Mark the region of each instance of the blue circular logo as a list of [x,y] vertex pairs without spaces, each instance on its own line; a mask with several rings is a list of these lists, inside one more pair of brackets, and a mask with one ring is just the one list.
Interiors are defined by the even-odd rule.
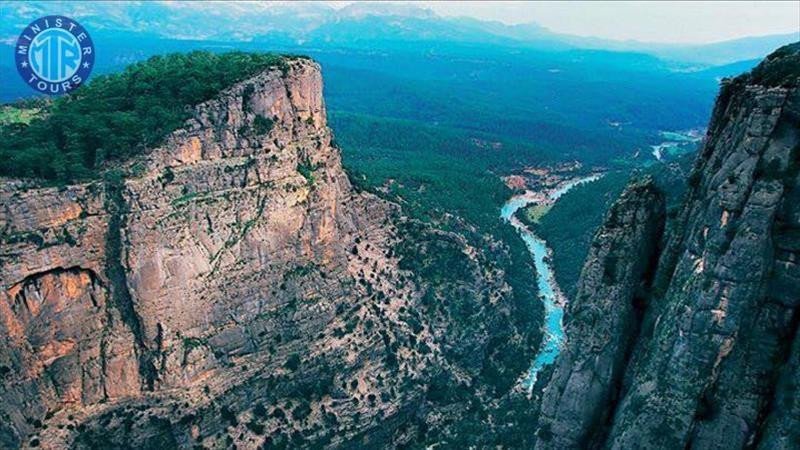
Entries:
[[70,18],[55,15],[39,18],[27,26],[19,36],[15,49],[15,59],[17,70],[26,83],[40,93],[51,95],[60,95],[70,92],[86,82],[94,65],[95,51],[91,38],[85,28]]

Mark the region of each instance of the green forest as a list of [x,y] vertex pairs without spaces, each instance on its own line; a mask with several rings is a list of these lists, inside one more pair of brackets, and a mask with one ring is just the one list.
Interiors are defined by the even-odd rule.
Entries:
[[38,178],[58,183],[66,183],[95,177],[107,162],[124,160],[153,146],[190,117],[190,106],[210,99],[223,89],[270,67],[285,68],[286,58],[277,54],[232,52],[223,54],[196,51],[190,53],[159,56],[129,66],[120,73],[97,77],[71,95],[58,98],[49,103],[39,102],[35,105],[38,114],[32,117],[9,105],[3,108],[3,120],[0,124],[0,140],[5,143],[0,150],[0,175]]
[[[477,121],[467,121],[462,124],[384,116],[381,111],[355,112],[343,107],[356,96],[371,95],[367,92],[340,92],[341,86],[332,93],[330,124],[342,149],[342,158],[354,185],[401,204],[406,215],[440,229],[459,232],[475,247],[485,247],[488,241],[503,244],[491,251],[494,266],[504,272],[517,305],[529,305],[529,314],[540,316],[539,305],[532,302],[536,295],[532,282],[534,269],[526,250],[514,229],[499,218],[500,206],[514,193],[502,183],[501,177],[530,165],[545,166],[576,155],[568,143],[552,137],[532,142],[524,131],[532,124],[521,124],[514,133],[476,127]],[[189,106],[208,100],[225,88],[270,67],[285,69],[287,57],[269,53],[216,53],[199,51],[155,57],[132,65],[117,74],[99,76],[73,94],[50,101],[38,100],[4,106],[0,118],[0,134],[6,144],[0,151],[5,164],[0,167],[0,175],[37,178],[60,184],[95,178],[107,168],[158,144],[166,135],[182,125],[191,115]],[[557,280],[568,293],[574,289],[588,245],[607,208],[628,181],[632,170],[630,166],[609,173],[601,180],[571,190],[533,226],[553,249]],[[598,142],[597,148],[606,149],[583,157],[604,160],[617,153]],[[465,115],[480,108],[462,103]],[[416,95],[398,97],[412,103]],[[626,146],[642,145],[642,141],[631,141]],[[406,110],[400,102],[394,112]],[[665,171],[659,165],[648,172]],[[273,124],[264,122],[261,126],[266,130]],[[496,120],[502,112],[492,110]]]
[[[457,129],[425,125],[420,122],[344,113],[329,113],[330,123],[342,148],[343,161],[353,184],[402,205],[404,214],[442,230],[454,231],[465,237],[471,245],[482,249],[491,256],[491,264],[503,271],[511,288],[514,301],[523,310],[534,309],[535,323],[541,321],[541,306],[533,301],[536,297],[535,286],[532,282],[534,270],[529,254],[515,230],[500,218],[500,207],[514,193],[502,182],[501,175],[527,161],[552,161],[555,155],[538,154],[535,148],[513,141],[502,141],[503,152],[485,148],[483,141],[476,142],[475,136],[489,137]],[[438,255],[444,267],[455,267],[456,259],[446,261],[446,255]],[[445,273],[447,279],[457,279],[456,273]],[[489,242],[502,243],[494,248]]]

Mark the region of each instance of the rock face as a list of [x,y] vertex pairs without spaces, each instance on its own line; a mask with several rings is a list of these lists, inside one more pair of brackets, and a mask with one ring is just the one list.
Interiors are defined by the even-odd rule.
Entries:
[[[408,225],[394,205],[352,190],[326,122],[319,65],[300,58],[288,60],[286,70],[269,70],[225,90],[214,99],[195,107],[192,119],[146,155],[108,172],[103,181],[59,188],[39,188],[20,181],[0,182],[0,447],[38,446],[48,448],[132,447],[137,448],[299,446],[396,445],[422,437],[431,408],[425,406],[431,379],[453,379],[444,385],[477,384],[484,370],[493,368],[499,340],[528,360],[535,323],[520,317],[501,274],[490,272],[477,254],[456,236],[442,237],[468,274],[459,285],[463,299],[491,325],[447,323],[448,307],[432,305],[429,317],[419,313],[426,284],[409,282],[413,274],[400,268],[399,246],[416,249],[397,228]],[[468,347],[470,355],[451,355],[442,349]],[[459,407],[438,417],[458,417]],[[444,399],[451,409],[460,399]]]
[[632,344],[631,337],[636,335],[643,301],[641,297],[649,287],[650,270],[664,222],[664,198],[650,179],[630,184],[609,211],[603,225],[596,233],[579,280],[574,300],[568,305],[566,331],[570,338],[568,346],[560,355],[541,404],[540,427],[536,448],[585,448],[597,443],[601,436],[596,435],[608,418],[608,406],[615,398],[619,380]]
[[[576,315],[569,323],[581,322],[580,310],[604,312],[598,330],[585,323],[573,325],[565,355],[545,392],[539,438],[553,438],[565,448],[586,445],[614,448],[795,448],[799,445],[797,389],[800,379],[797,333],[800,298],[800,70],[800,43],[777,50],[751,73],[723,83],[705,142],[689,181],[690,188],[683,207],[665,239],[665,249],[659,256],[654,284],[641,298],[646,299],[641,325],[633,324],[630,303],[608,308],[609,298],[597,289],[586,292],[586,279],[602,270],[603,260],[595,255],[605,242],[600,232],[581,276],[586,297],[577,298]],[[641,274],[641,265],[633,265],[627,277],[612,287],[629,299]],[[645,236],[632,232],[630,248],[644,248],[659,238],[656,232]],[[634,341],[631,358],[625,358],[625,342]],[[603,229],[615,224],[610,216]]]

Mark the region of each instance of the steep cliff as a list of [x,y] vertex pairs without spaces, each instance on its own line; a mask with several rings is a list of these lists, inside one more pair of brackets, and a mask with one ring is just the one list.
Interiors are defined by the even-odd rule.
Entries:
[[[0,185],[0,446],[169,448],[280,445],[309,446],[392,445],[424,440],[438,419],[458,420],[465,403],[503,394],[485,386],[487,371],[511,382],[521,373],[501,367],[498,349],[528,358],[536,320],[511,301],[507,284],[481,253],[454,234],[441,233],[403,218],[397,206],[351,188],[326,123],[320,67],[308,59],[287,57],[285,67],[268,70],[228,88],[211,100],[193,107],[192,118],[155,148],[105,173],[103,180],[59,188],[36,187],[32,182],[5,180]],[[445,248],[461,268],[442,285],[460,289],[462,306],[480,314],[485,322],[457,323],[448,319],[454,306],[438,304],[438,289],[401,262],[415,252],[435,252]],[[468,397],[433,398],[433,390],[453,391],[463,385]],[[469,354],[450,351],[463,346]]]
[[569,345],[559,356],[556,367],[542,399],[537,448],[586,447],[599,441],[601,431],[608,418],[609,406],[616,398],[619,380],[638,329],[644,293],[649,287],[658,240],[664,224],[664,200],[650,179],[630,184],[609,211],[604,223],[596,233],[579,280],[576,294],[566,310],[567,319],[566,333],[569,338]]
[[[658,264],[654,281],[642,296],[635,294],[637,286],[625,278],[614,283],[622,299],[645,298],[643,319],[632,321],[629,301],[610,309],[604,290],[584,290],[584,296],[577,298],[572,323],[581,322],[580,310],[606,311],[599,321],[610,337],[584,323],[573,325],[565,355],[545,392],[539,438],[553,438],[569,447],[587,443],[613,448],[796,448],[800,443],[797,425],[798,344],[797,335],[800,294],[800,106],[800,43],[777,50],[751,73],[723,83],[703,148],[698,155],[682,210],[667,235],[663,252],[650,258]],[[592,256],[605,244],[601,230],[582,274],[582,280],[601,270],[606,261]],[[633,227],[628,247],[641,248],[659,239],[657,232],[641,234]],[[642,264],[633,256],[628,277],[639,279]],[[631,358],[622,355],[628,351],[618,343],[633,340]],[[614,225],[614,218],[609,216],[602,230]],[[619,402],[610,393],[619,390]],[[624,196],[615,208],[626,202]]]

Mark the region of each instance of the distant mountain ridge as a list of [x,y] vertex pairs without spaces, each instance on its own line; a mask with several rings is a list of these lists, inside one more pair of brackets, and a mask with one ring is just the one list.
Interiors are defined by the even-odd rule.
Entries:
[[762,58],[776,48],[800,39],[800,32],[796,33],[751,37],[700,45],[663,44],[613,40],[556,33],[535,23],[512,25],[464,17],[450,18],[439,16],[430,10],[411,5],[383,3],[356,3],[337,9],[322,3],[273,2],[252,4],[230,3],[221,8],[200,3],[148,2],[139,3],[115,2],[105,3],[37,2],[20,3],[0,2],[4,20],[0,28],[0,40],[11,43],[23,27],[33,19],[48,14],[65,14],[80,20],[90,29],[142,33],[164,38],[233,41],[259,41],[297,45],[334,45],[347,46],[368,40],[372,42],[390,40],[412,41],[445,40],[453,42],[489,43],[545,50],[590,49],[647,53],[685,68],[704,67]]

